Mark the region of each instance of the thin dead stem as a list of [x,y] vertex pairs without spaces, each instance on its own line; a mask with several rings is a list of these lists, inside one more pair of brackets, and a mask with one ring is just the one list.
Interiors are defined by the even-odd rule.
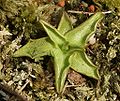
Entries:
[[[90,12],[78,11],[68,10],[69,13],[73,13],[80,14],[87,14],[91,15],[97,13],[95,12]],[[111,11],[107,11],[105,12],[101,12],[104,14],[108,14],[113,12]]]
[[11,95],[15,96],[16,97],[21,101],[29,101],[28,98],[17,91],[15,90],[10,86],[6,83],[2,84],[4,83],[0,83],[0,89],[10,94]]

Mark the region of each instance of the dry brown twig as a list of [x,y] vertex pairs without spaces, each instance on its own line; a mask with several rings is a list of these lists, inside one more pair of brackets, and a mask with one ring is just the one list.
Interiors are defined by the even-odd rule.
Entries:
[[15,97],[16,97],[21,101],[31,101],[26,97],[28,96],[23,95],[21,92],[29,82],[26,82],[25,85],[24,84],[22,88],[21,86],[22,90],[21,88],[20,91],[15,90],[10,86],[8,84],[4,82],[5,83],[0,83],[0,89],[6,92]]

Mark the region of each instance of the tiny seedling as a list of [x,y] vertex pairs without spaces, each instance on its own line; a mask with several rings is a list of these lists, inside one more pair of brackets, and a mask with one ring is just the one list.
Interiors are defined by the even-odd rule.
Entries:
[[42,20],[40,22],[48,35],[48,37],[44,37],[39,39],[31,40],[24,46],[18,50],[14,53],[14,57],[28,56],[29,57],[36,60],[36,61],[42,59],[42,57],[47,55],[51,56],[54,61],[55,77],[55,81],[56,89],[58,93],[61,93],[64,87],[64,85],[69,68],[71,68],[76,71],[84,75],[97,79],[99,78],[99,76],[97,68],[90,60],[87,56],[85,52],[85,47],[91,35],[93,35],[96,28],[97,23],[103,18],[103,15],[100,11],[92,16],[82,24],[75,28],[72,27],[71,22],[67,14],[68,13],[63,13],[63,15],[57,29],[53,27],[53,26]]

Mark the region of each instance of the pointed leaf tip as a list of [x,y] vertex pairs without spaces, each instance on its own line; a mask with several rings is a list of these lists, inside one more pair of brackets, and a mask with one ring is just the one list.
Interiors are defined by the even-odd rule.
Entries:
[[63,35],[60,34],[57,29],[52,26],[46,22],[42,20],[40,21],[43,27],[47,33],[49,37],[56,45],[60,45],[64,44],[65,40],[66,41]]
[[69,61],[72,69],[80,73],[89,77],[91,77],[95,79],[98,79],[99,77],[98,71],[96,66],[94,65],[83,51],[76,51],[70,56]]
[[63,14],[61,18],[60,22],[58,26],[58,28],[57,28],[60,33],[60,34],[65,35],[65,33],[71,30],[73,29],[71,28],[73,28],[69,17],[67,13],[65,12],[63,12]]
[[50,39],[47,37],[43,37],[45,38],[42,38],[34,40],[30,40],[26,45],[22,47],[13,54],[13,57],[19,57],[26,56],[36,60],[40,60],[42,56],[46,55],[50,55],[51,52],[54,46]]
[[95,30],[96,28],[97,23],[103,18],[103,14],[100,12],[97,13],[92,16],[87,20],[80,25],[74,29],[68,32],[68,34],[67,32],[65,36],[70,45],[71,46],[80,47],[80,46],[84,47],[86,44],[88,40]]

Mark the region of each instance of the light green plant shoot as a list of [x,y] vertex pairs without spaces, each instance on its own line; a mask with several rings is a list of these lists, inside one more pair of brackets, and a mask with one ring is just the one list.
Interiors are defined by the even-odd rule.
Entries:
[[55,81],[56,89],[58,93],[61,93],[64,87],[64,85],[69,68],[71,68],[76,71],[80,73],[93,78],[98,79],[99,77],[98,71],[96,67],[90,60],[87,56],[85,52],[85,47],[89,38],[94,32],[96,28],[97,23],[103,18],[103,14],[99,12],[98,12],[83,23],[77,27],[75,28],[72,27],[71,22],[68,17],[67,13],[63,13],[61,20],[57,29],[52,26],[44,21],[42,20],[40,21],[45,31],[47,32],[48,36],[49,37],[45,37],[38,39],[34,40],[30,40],[27,44],[14,53],[14,57],[28,56],[29,57],[36,60],[36,61],[41,59],[42,57],[43,56],[48,55],[53,57],[54,61],[55,77]]

